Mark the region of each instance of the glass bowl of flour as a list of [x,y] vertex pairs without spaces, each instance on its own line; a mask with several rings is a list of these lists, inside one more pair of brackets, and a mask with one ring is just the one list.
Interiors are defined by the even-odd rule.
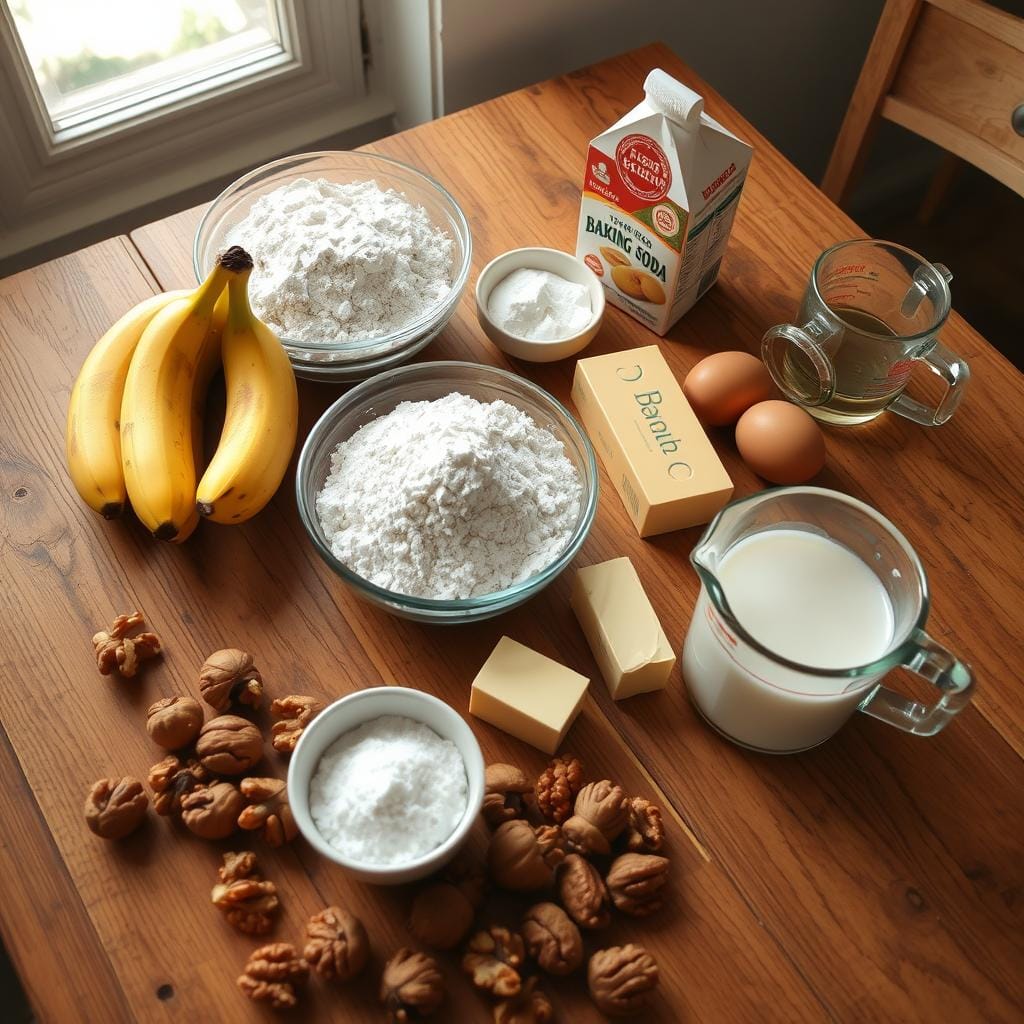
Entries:
[[358,381],[405,362],[435,339],[452,316],[468,281],[472,247],[468,222],[457,202],[438,181],[401,162],[371,153],[338,151],[299,154],[254,169],[223,191],[208,208],[197,229],[192,256],[197,281],[204,280],[220,251],[231,245],[242,245],[255,259],[249,292],[254,311],[279,335],[298,377],[313,380]]
[[480,364],[446,361],[403,366],[363,382],[335,402],[311,430],[300,454],[296,482],[299,517],[322,559],[357,596],[398,616],[433,623],[461,624],[492,617],[526,602],[554,580],[570,563],[592,527],[598,500],[598,477],[593,447],[583,430],[564,406],[540,387],[508,371]]

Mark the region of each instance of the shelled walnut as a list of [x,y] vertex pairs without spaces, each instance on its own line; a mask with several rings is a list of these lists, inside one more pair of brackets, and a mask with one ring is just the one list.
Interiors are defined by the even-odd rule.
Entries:
[[534,788],[525,774],[518,767],[504,763],[494,763],[486,766],[485,773],[485,793],[482,811],[484,818],[493,829],[506,821],[525,817],[527,796],[531,796]]
[[561,901],[568,914],[580,927],[588,929],[601,929],[610,923],[609,897],[605,884],[597,870],[591,863],[578,854],[569,854],[558,870],[558,884]]
[[263,754],[263,740],[259,729],[246,719],[232,715],[220,715],[206,722],[200,731],[196,746],[196,752],[200,762],[205,768],[217,774],[230,775],[242,774],[259,761]]
[[543,888],[551,882],[554,869],[564,858],[564,843],[558,826],[542,826],[534,828],[520,818],[503,823],[493,834],[488,850],[488,867],[492,878],[500,887],[514,891],[530,891]]
[[272,727],[272,745],[278,753],[289,754],[293,752],[298,741],[309,722],[324,709],[324,703],[312,696],[289,695],[274,700],[271,705],[271,715],[276,720]]
[[634,1014],[646,1007],[659,980],[658,968],[654,958],[641,946],[634,943],[619,947],[611,947],[594,953],[588,964],[588,986],[592,999],[600,1011],[611,1016],[626,1016]]
[[460,888],[448,882],[438,881],[425,887],[416,894],[411,907],[408,928],[413,937],[429,948],[443,950],[452,949],[460,943],[472,927],[474,916],[474,906]]
[[525,949],[523,939],[519,934],[501,926],[492,926],[473,935],[469,940],[462,962],[462,968],[471,978],[474,986],[499,998],[508,998],[517,995],[521,988],[520,969],[525,961]]
[[369,940],[362,922],[354,915],[336,906],[331,906],[312,916],[307,925],[307,941],[304,951],[304,957],[313,972],[326,981],[347,981],[364,969],[369,957]]
[[537,978],[530,978],[525,983],[517,996],[502,1001],[495,1006],[493,1016],[495,1024],[545,1024],[554,1020],[554,1011],[552,1005],[546,995],[536,987]]
[[248,777],[242,780],[239,789],[249,805],[242,810],[238,818],[238,826],[244,830],[261,830],[262,839],[272,847],[278,847],[294,839],[298,831],[287,797],[286,781],[273,778]]
[[543,817],[551,823],[560,824],[567,820],[573,812],[573,804],[582,785],[583,774],[580,759],[573,757],[554,757],[538,778],[535,787],[538,808]]
[[238,817],[245,804],[244,798],[233,784],[226,782],[217,782],[195,790],[181,800],[182,820],[189,830],[204,839],[222,839],[228,837],[236,830]]
[[150,769],[148,783],[154,794],[154,808],[158,814],[163,816],[180,814],[182,801],[186,796],[209,781],[209,775],[199,762],[192,759],[183,763],[177,756],[169,755]]
[[139,632],[133,637],[127,635],[145,626],[143,615],[139,611],[116,616],[111,626],[94,634],[92,640],[100,674],[108,675],[115,670],[124,677],[133,677],[142,661],[155,657],[161,652],[161,641],[155,633],[148,631]]
[[606,884],[612,901],[616,909],[633,916],[646,916],[660,908],[663,903],[658,893],[667,880],[669,862],[667,858],[655,855],[635,853],[627,853],[618,857],[612,864],[606,879]]
[[601,830],[587,819],[579,815],[573,815],[562,826],[562,831],[568,849],[572,852],[579,853],[585,856],[601,856],[611,854],[611,845]]
[[295,985],[306,982],[309,967],[290,943],[275,943],[256,948],[250,956],[237,983],[242,992],[254,1001],[268,1001],[274,1009],[286,1009],[294,1007],[297,1002]]
[[664,829],[660,808],[643,797],[632,797],[629,802],[629,817],[626,832],[626,846],[630,851],[652,853],[659,851],[664,841]]
[[192,743],[198,735],[204,721],[204,712],[198,701],[191,697],[173,696],[159,700],[151,705],[147,712],[146,729],[153,742],[167,750],[178,750]]
[[86,798],[84,810],[86,822],[90,830],[99,837],[113,840],[125,837],[140,826],[145,816],[148,800],[141,783],[135,779],[125,776],[119,780],[115,778],[100,779],[92,785]]
[[558,976],[569,975],[583,963],[583,942],[579,929],[562,908],[553,903],[544,902],[535,905],[526,912],[520,927],[528,951],[544,972]]
[[216,907],[223,912],[229,924],[245,934],[254,935],[265,935],[273,926],[273,915],[279,910],[279,900],[274,882],[262,879],[256,872],[256,856],[250,852],[235,853],[229,852],[224,854],[222,867],[218,870],[219,882],[212,889],[211,900]]
[[584,835],[588,830],[581,824],[573,819],[580,818],[600,832],[609,845],[623,832],[629,820],[630,804],[621,787],[605,780],[583,786],[576,798],[573,817],[565,823],[568,834]]
[[229,648],[216,651],[207,658],[199,672],[199,690],[204,700],[220,713],[224,712],[235,703],[258,708],[263,696],[263,684],[261,675],[254,665],[253,655],[238,649]]
[[406,1024],[415,1019],[432,1015],[444,1000],[444,980],[436,961],[431,956],[402,947],[387,962],[383,972],[380,989],[380,999],[386,1009],[393,1024]]

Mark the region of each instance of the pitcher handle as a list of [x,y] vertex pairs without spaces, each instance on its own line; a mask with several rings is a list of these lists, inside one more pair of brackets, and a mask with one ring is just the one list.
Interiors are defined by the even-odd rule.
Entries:
[[914,650],[904,666],[934,685],[943,696],[933,705],[922,704],[882,685],[877,686],[859,705],[859,710],[904,731],[921,736],[931,736],[942,730],[950,720],[970,702],[974,681],[970,667],[958,659],[948,650],[920,629],[913,638]]
[[931,426],[941,425],[950,419],[963,397],[970,374],[969,365],[938,341],[932,350],[919,359],[946,382],[946,389],[939,404],[933,408],[902,393],[888,406],[889,410],[920,424]]
[[[762,358],[776,384],[786,397],[800,405],[814,407],[824,405],[834,397],[835,379],[833,366],[820,342],[833,334],[835,330],[824,320],[813,319],[802,327],[786,324],[773,326],[763,335],[761,348]],[[798,350],[810,365],[813,376],[801,377],[799,384],[791,372],[786,372],[787,349],[791,346]]]

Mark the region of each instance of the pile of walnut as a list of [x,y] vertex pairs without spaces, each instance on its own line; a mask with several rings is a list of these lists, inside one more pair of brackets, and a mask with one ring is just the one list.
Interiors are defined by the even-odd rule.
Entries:
[[[523,1023],[553,1021],[553,1010],[533,970],[560,977],[582,969],[585,957],[583,933],[608,927],[613,911],[643,918],[660,908],[670,861],[659,854],[664,838],[660,809],[641,797],[629,797],[621,787],[605,779],[585,785],[578,758],[555,758],[534,784],[513,764],[488,765],[483,815],[493,831],[487,852],[487,878],[501,890],[531,895],[536,901],[522,915],[518,931],[494,925],[473,929],[486,884],[482,872],[474,874],[461,857],[415,896],[408,927],[419,942],[434,949],[452,949],[463,943],[462,967],[479,990],[494,999],[494,1021]],[[589,958],[586,969],[589,992],[600,1011],[616,1017],[634,1014],[646,1007],[658,983],[658,966],[641,945],[629,944],[596,950]]]
[[[256,832],[271,846],[279,846],[295,837],[297,830],[287,799],[284,779],[246,775],[264,756],[264,739],[257,724],[230,712],[237,707],[257,710],[264,700],[264,683],[251,654],[231,647],[215,652],[203,663],[198,680],[199,694],[215,713],[206,721],[202,704],[192,696],[170,696],[157,701],[148,708],[146,727],[152,741],[170,753],[151,768],[147,779],[157,814],[180,819],[189,830],[207,840],[225,839],[239,829]],[[85,820],[94,834],[107,839],[121,839],[143,824],[149,800],[141,782],[131,777],[99,779],[89,790],[85,805]],[[134,675],[139,661],[161,651],[160,639],[152,632],[127,635],[144,625],[141,613],[118,616],[110,628],[92,637],[99,670],[106,675],[115,669],[123,675]],[[290,755],[308,722],[324,708],[321,702],[310,696],[291,695],[272,701],[272,746],[280,753]]]

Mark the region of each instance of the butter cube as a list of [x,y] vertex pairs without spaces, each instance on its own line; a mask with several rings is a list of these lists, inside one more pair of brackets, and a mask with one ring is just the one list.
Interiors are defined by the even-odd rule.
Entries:
[[472,683],[469,711],[474,715],[549,754],[554,754],[580,710],[589,681],[586,677],[503,635]]
[[571,603],[613,699],[618,700],[640,693],[664,688],[676,659],[632,562],[627,556],[578,569],[571,597]]

